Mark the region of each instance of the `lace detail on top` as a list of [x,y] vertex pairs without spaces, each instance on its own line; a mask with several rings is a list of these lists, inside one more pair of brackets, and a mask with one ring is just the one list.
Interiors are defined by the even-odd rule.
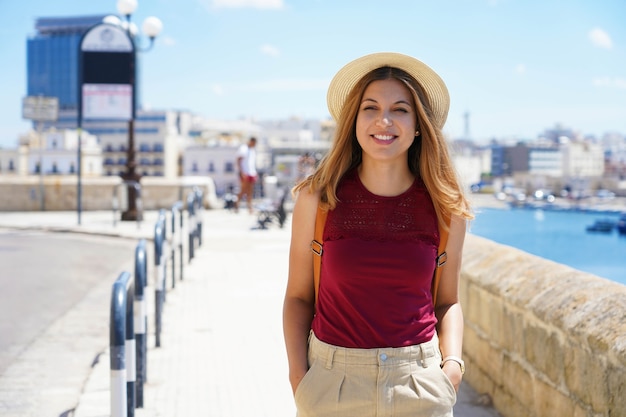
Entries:
[[356,169],[347,173],[341,181],[337,191],[339,202],[334,210],[329,212],[324,232],[324,241],[351,238],[357,238],[365,240],[388,241],[419,241],[437,246],[439,242],[439,237],[436,214],[432,201],[421,179],[416,179],[410,188],[400,195],[389,197],[376,195],[367,190],[360,180]]

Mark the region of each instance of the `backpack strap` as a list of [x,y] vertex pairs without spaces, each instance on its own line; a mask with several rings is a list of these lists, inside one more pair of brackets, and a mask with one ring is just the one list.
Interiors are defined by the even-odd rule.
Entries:
[[441,276],[442,268],[441,268],[447,261],[447,254],[446,249],[449,233],[449,229],[451,221],[450,217],[446,217],[443,221],[447,224],[448,228],[446,228],[441,224],[438,225],[440,242],[439,243],[438,251],[438,255],[436,259],[436,264],[433,278],[432,283],[431,292],[433,301],[433,305],[436,306],[439,284]]
[[328,210],[323,210],[321,206],[318,203],[315,226],[314,238],[310,246],[313,253],[314,269],[314,280],[315,300],[315,304],[317,304],[321,267],[321,258],[323,251],[323,233],[328,213]]
[[[315,304],[317,304],[320,283],[321,263],[321,259],[323,252],[323,233],[328,213],[328,210],[323,210],[320,204],[318,205],[316,217],[314,238],[310,246],[313,253],[314,271],[314,280]],[[436,305],[437,296],[442,267],[447,261],[447,255],[446,248],[449,232],[442,224],[439,224],[439,231],[440,241],[438,249],[438,255],[436,259],[436,265],[432,282],[431,292],[433,301],[433,305]],[[444,219],[448,227],[450,226],[450,217]]]

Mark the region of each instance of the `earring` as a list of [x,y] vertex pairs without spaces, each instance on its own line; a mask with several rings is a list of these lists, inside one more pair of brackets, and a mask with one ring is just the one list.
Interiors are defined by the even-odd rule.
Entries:
[[419,136],[420,134],[419,130],[418,132],[417,130],[415,133],[415,136]]

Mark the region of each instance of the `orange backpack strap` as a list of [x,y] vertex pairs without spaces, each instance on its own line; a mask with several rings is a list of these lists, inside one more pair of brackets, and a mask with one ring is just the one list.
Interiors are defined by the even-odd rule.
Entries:
[[[432,295],[433,303],[436,306],[437,297],[440,279],[441,278],[442,266],[446,263],[447,259],[447,255],[446,248],[449,234],[449,230],[439,223],[439,233],[440,241],[438,249],[438,255],[436,259],[436,264],[433,278],[432,283],[431,291]],[[444,219],[449,229],[450,225],[450,217],[447,217]]]
[[312,241],[310,246],[313,253],[314,271],[315,304],[317,304],[319,289],[321,266],[321,257],[323,253],[323,233],[328,213],[328,210],[323,210],[321,206],[318,203],[315,225],[314,240]]

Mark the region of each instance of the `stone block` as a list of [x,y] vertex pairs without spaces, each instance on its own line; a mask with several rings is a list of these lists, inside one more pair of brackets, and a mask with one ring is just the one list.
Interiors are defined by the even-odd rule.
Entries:
[[581,345],[571,344],[568,346],[564,346],[564,386],[572,398],[590,406],[595,412],[604,413],[608,413],[608,409],[609,397],[608,393],[609,387],[607,380],[608,376],[608,369],[606,365],[606,359],[596,353],[592,353],[589,349]]
[[608,367],[607,373],[609,392],[608,405],[609,413],[609,417],[626,416],[626,370],[622,367]]
[[524,343],[523,342],[526,336],[524,332],[524,328],[525,322],[524,317],[524,313],[514,306],[506,305],[502,312],[503,318],[502,335],[500,339],[502,348],[507,351],[522,356]]
[[497,386],[492,397],[494,406],[498,410],[499,410],[503,417],[534,417],[529,411],[528,406],[519,402],[518,398],[514,396],[511,392],[505,390]]
[[542,374],[556,386],[562,385],[564,370],[564,346],[561,340],[562,338],[554,329],[537,320],[535,320],[526,326],[525,330],[524,351],[524,356],[527,362],[531,363],[537,372]]
[[463,312],[465,321],[473,323],[476,325],[480,324],[481,311],[482,305],[482,301],[481,294],[485,291],[477,285],[470,283],[467,286],[467,297],[466,301],[463,306]]
[[518,361],[513,360],[509,355],[505,355],[503,361],[501,376],[502,388],[513,396],[520,403],[526,405],[527,409],[532,409],[534,401],[533,389],[535,377]]
[[546,383],[539,379],[535,379],[533,386],[534,406],[533,413],[538,417],[569,416],[574,416],[574,408],[575,401],[557,389],[556,389],[554,385]]

